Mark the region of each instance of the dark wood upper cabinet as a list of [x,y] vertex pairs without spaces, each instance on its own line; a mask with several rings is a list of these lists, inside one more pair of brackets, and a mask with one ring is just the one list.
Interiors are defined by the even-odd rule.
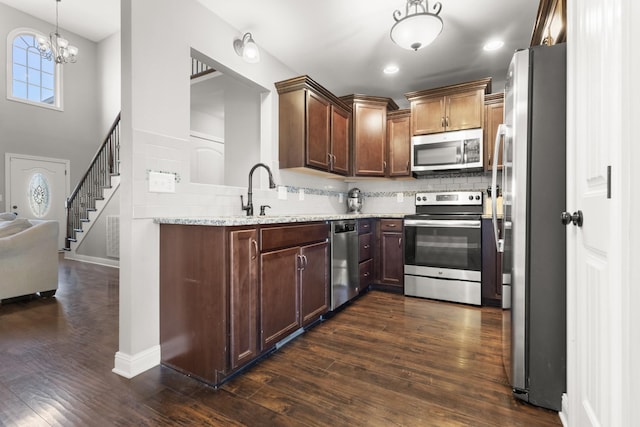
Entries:
[[352,147],[352,170],[354,176],[385,176],[388,165],[387,152],[387,136],[386,131],[388,110],[398,110],[397,104],[390,98],[352,94],[340,98],[345,104],[351,107],[352,113],[351,135]]
[[279,153],[280,169],[307,167],[323,171],[344,175],[348,175],[350,171],[349,132],[351,112],[348,107],[330,92],[306,75],[275,83],[279,96]]
[[486,78],[469,82],[404,94],[411,104],[411,123],[412,135],[419,135],[466,129],[479,128],[483,126],[484,110],[484,94],[491,91],[491,78]]
[[398,177],[411,176],[411,167],[410,163],[411,155],[411,130],[410,126],[411,120],[411,113],[409,109],[393,111],[387,113],[387,162],[388,164],[386,176],[393,177]]
[[[484,133],[484,160],[485,170],[490,171],[493,167],[495,161],[494,156],[495,140],[499,124],[504,123],[504,93],[500,92],[485,96],[485,110],[484,125],[483,129]],[[500,150],[497,160],[498,169],[502,170],[502,150]]]
[[537,16],[531,40],[531,46],[542,45],[551,45],[566,42],[566,24],[567,20],[566,15],[566,0],[540,0]]

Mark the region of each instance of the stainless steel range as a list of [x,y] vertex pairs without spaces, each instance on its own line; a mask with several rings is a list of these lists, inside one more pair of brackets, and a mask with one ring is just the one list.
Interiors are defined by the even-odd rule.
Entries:
[[417,193],[415,198],[416,215],[405,216],[404,222],[405,238],[405,263],[404,267],[405,295],[481,305],[481,268],[482,264],[481,233],[481,217],[483,209],[482,191],[464,192]]

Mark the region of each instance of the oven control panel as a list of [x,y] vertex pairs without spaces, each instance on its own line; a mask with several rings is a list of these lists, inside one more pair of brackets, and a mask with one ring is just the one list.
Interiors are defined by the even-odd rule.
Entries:
[[415,206],[421,206],[446,205],[470,206],[483,205],[483,195],[482,191],[466,191],[464,192],[439,192],[417,193],[415,197]]

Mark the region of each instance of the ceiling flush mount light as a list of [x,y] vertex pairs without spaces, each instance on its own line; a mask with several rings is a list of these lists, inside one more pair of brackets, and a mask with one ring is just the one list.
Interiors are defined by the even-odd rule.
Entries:
[[246,62],[251,63],[256,63],[260,61],[260,56],[258,48],[250,33],[246,32],[241,39],[234,40],[233,46],[236,53],[243,58]]
[[383,70],[384,73],[387,74],[394,74],[398,72],[399,71],[399,67],[397,65],[391,64],[389,65],[387,65]]
[[483,48],[486,51],[493,51],[501,48],[504,44],[504,42],[500,40],[491,40],[484,45]]
[[70,62],[74,64],[77,60],[78,50],[77,46],[70,45],[68,40],[64,38],[59,34],[58,23],[58,4],[62,0],[56,0],[56,25],[55,32],[50,33],[49,40],[42,36],[37,37],[38,46],[41,56],[46,59],[49,60],[53,59],[56,63],[61,64]]
[[443,20],[438,16],[442,7],[441,2],[436,2],[430,10],[428,0],[407,0],[405,15],[402,19],[402,14],[400,10],[397,10],[392,14],[396,22],[391,29],[390,36],[393,42],[405,49],[417,51],[433,42],[443,29]]

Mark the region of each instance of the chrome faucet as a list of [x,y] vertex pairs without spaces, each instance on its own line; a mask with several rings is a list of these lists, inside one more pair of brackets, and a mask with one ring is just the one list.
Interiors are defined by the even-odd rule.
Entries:
[[248,186],[248,196],[247,205],[244,205],[243,197],[241,194],[241,202],[242,210],[245,210],[247,212],[247,216],[253,216],[252,189],[252,181],[253,173],[257,167],[262,167],[267,170],[269,178],[269,188],[276,188],[276,185],[273,179],[272,173],[269,167],[262,163],[258,163],[252,167],[249,173]]

